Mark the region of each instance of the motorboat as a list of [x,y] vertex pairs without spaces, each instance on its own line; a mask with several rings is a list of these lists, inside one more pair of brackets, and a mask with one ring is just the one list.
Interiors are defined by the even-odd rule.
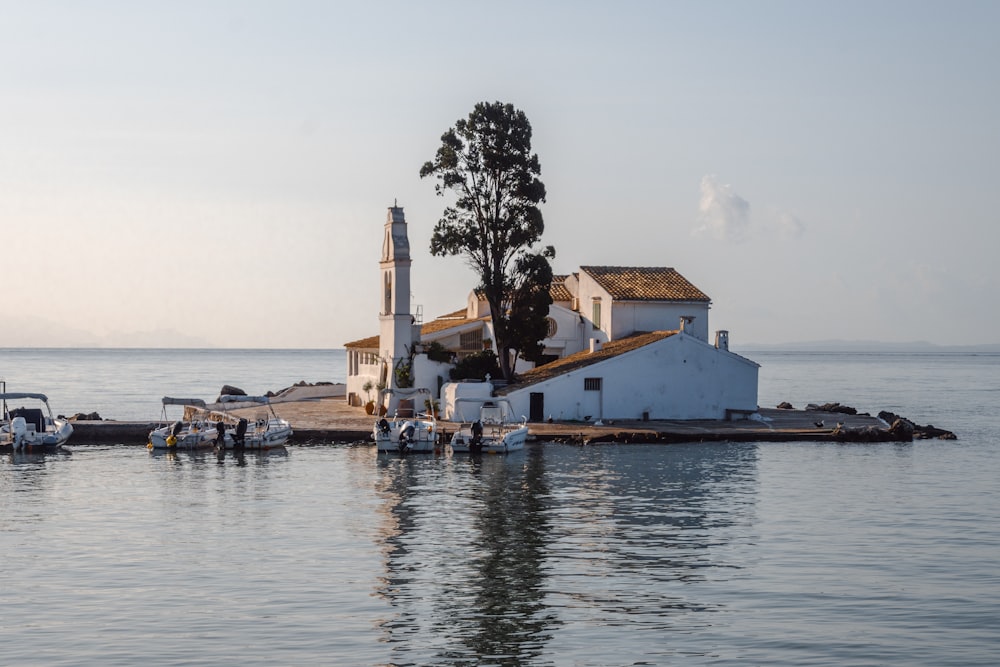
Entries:
[[[166,413],[168,404],[183,406],[184,413],[181,419],[150,431],[149,448],[154,449],[195,449],[211,447],[229,449],[245,448],[252,449],[267,449],[284,446],[293,433],[291,425],[275,413],[268,397],[264,396],[232,396],[224,395],[216,405],[208,406],[203,400],[166,397],[162,399],[164,410],[163,422],[167,422]],[[230,411],[259,408],[251,418]]]
[[[73,428],[67,419],[53,417],[47,396],[41,393],[13,392],[3,391],[0,395],[2,406],[2,419],[0,419],[0,449],[22,452],[57,449],[67,442],[73,432]],[[28,407],[9,408],[8,402],[32,400]]]
[[[153,449],[190,449],[209,448],[214,446],[217,433],[210,419],[203,399],[163,397],[161,421],[167,424],[152,430],[149,435],[148,448]],[[168,406],[180,406],[184,412],[178,420],[168,420]]]
[[522,416],[519,421],[514,418],[510,403],[505,399],[485,398],[456,399],[455,414],[461,420],[465,419],[470,405],[479,408],[475,420],[462,422],[451,439],[450,446],[453,453],[481,453],[502,454],[524,449],[528,433],[527,418]]
[[[222,428],[222,443],[226,449],[246,448],[253,449],[267,449],[284,446],[294,433],[289,422],[276,414],[268,396],[223,395],[219,399],[218,405],[222,410],[211,410],[208,415],[213,421],[217,438]],[[243,416],[231,414],[229,410],[242,410],[245,409],[257,409],[250,420]]]
[[[383,416],[376,420],[373,430],[373,438],[379,452],[392,452],[404,454],[411,452],[432,452],[437,451],[439,443],[436,418],[433,409],[421,413],[413,408],[401,408],[396,411],[391,419]],[[426,397],[426,401],[430,403],[432,394],[426,389],[419,389],[409,393]],[[393,390],[387,390],[387,394]],[[379,403],[381,406],[381,394]]]

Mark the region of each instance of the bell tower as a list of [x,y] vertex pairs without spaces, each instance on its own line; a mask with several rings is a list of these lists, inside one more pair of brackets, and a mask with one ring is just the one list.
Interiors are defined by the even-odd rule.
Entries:
[[386,365],[386,387],[395,387],[394,367],[398,361],[408,356],[408,349],[412,349],[414,319],[410,312],[410,270],[411,262],[407,229],[403,209],[395,205],[389,208],[384,228],[382,255],[379,263],[381,276],[380,337],[380,355]]

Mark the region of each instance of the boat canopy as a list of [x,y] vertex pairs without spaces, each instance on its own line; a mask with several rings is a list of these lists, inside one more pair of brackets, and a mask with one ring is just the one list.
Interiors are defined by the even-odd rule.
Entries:
[[162,397],[162,403],[164,406],[169,405],[194,406],[195,407],[205,408],[206,404],[204,400],[200,399],[183,398]]
[[[492,397],[488,398],[478,397],[460,398],[455,400],[455,415],[459,421],[467,422],[479,419],[486,423],[500,423],[514,420],[512,406],[508,400]],[[468,408],[473,411],[473,415],[469,415]]]
[[46,394],[36,393],[17,392],[15,393],[0,393],[0,400],[31,399],[39,400],[47,403],[48,401]]

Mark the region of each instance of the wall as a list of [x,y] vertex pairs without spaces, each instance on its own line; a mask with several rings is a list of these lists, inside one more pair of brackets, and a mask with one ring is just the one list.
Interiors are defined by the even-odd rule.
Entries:
[[707,342],[709,338],[709,311],[708,304],[698,303],[632,302],[616,302],[609,323],[612,339],[619,339],[637,331],[658,331],[679,329],[681,316],[695,316],[694,320],[684,328],[687,333]]
[[[756,410],[758,368],[755,363],[732,353],[720,350],[690,335],[678,334],[652,344],[550,380],[510,392],[507,396],[517,414],[529,414],[531,392],[544,392],[544,414],[558,420],[582,420],[589,415],[592,419],[641,419],[646,412],[650,419],[724,419],[726,409]],[[584,378],[601,378],[601,392],[584,391]]]

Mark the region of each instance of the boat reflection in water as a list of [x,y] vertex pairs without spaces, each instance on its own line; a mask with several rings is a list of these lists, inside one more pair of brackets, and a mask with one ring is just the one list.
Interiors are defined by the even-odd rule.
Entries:
[[693,599],[687,583],[703,580],[708,568],[738,569],[740,564],[724,562],[725,545],[718,543],[728,524],[750,520],[753,505],[740,504],[754,486],[755,447],[727,445],[643,445],[588,447],[548,444],[528,446],[525,456],[421,459],[378,459],[377,489],[382,499],[384,581],[378,591],[395,613],[381,624],[396,664],[428,660],[414,644],[435,648],[437,659],[474,661],[496,656],[517,665],[554,652],[562,641],[579,647],[579,638],[568,635],[586,628],[626,626],[657,632],[675,630],[680,618],[700,627],[710,627],[709,612],[721,609],[719,601]]

